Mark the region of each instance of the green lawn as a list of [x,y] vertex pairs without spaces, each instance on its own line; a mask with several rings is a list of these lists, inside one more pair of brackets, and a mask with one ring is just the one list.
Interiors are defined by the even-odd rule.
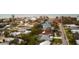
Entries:
[[50,44],[56,45],[58,45],[62,44],[62,40],[60,39],[54,39],[50,42],[53,42]]
[[69,40],[69,44],[72,45],[76,44],[75,38],[74,38],[73,34],[69,28],[66,28],[65,30],[68,40]]

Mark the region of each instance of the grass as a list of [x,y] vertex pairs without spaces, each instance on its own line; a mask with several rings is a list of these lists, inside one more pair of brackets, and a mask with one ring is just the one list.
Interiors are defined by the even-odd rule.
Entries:
[[76,43],[75,39],[73,34],[69,28],[66,28],[65,30],[68,40],[70,45],[75,45]]
[[56,45],[58,45],[62,44],[62,40],[60,39],[54,39],[50,42],[53,42],[50,44]]

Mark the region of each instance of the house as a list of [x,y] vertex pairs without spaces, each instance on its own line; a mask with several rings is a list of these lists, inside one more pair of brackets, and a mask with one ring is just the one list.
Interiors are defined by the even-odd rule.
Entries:
[[40,45],[50,45],[51,43],[51,42],[47,40],[45,41],[40,43]]
[[19,35],[20,34],[22,33],[20,32],[14,32],[10,33],[10,35],[15,36]]
[[77,43],[79,46],[79,33],[77,31],[75,34],[74,32],[74,37],[76,41],[76,45]]
[[26,28],[22,27],[23,28],[18,28],[18,32],[22,32],[26,31]]
[[4,30],[6,25],[7,24],[1,23],[0,24],[0,30]]
[[6,25],[5,28],[8,28],[12,25]]
[[44,29],[40,35],[40,40],[52,40],[52,38],[53,38],[51,29],[46,29],[45,31]]
[[79,21],[79,16],[77,16],[77,21]]
[[52,40],[53,36],[49,35],[46,35],[40,34],[40,40]]
[[51,36],[52,32],[51,27],[51,23],[47,21],[49,20],[46,20],[42,23],[43,29],[43,30],[41,34],[40,35],[40,40],[52,40],[53,36]]
[[18,38],[15,38],[16,42],[20,44],[23,40]]
[[79,34],[79,26],[78,26],[74,24],[66,24],[65,26],[71,29],[72,33],[74,33],[78,32]]
[[24,26],[29,27],[30,27],[30,28],[34,26],[33,24],[25,23]]
[[44,29],[40,35],[40,40],[52,40],[53,38],[51,29],[46,29],[45,31]]
[[2,42],[4,43],[0,43],[0,45],[9,45],[9,42]]
[[27,34],[31,32],[30,30],[26,30],[26,31],[22,33]]
[[51,26],[50,22],[48,22],[47,20],[43,22],[42,27],[43,25],[43,30],[48,29],[46,28],[51,28]]
[[52,34],[52,30],[50,28],[46,28],[48,29],[42,31],[42,34],[47,35],[51,34],[50,35]]
[[79,40],[79,33],[77,32],[75,33],[74,34],[74,38],[77,40]]
[[2,40],[6,37],[3,36],[0,36],[0,43],[4,41]]
[[31,17],[32,22],[33,21],[37,20],[36,17]]
[[76,40],[76,44],[79,45],[79,40]]
[[73,33],[74,33],[78,32],[79,34],[79,27],[70,27],[70,28],[72,32]]
[[4,38],[5,42],[10,42],[11,41],[15,39],[13,38]]
[[79,27],[79,26],[78,26],[74,24],[67,24],[64,26],[69,27]]

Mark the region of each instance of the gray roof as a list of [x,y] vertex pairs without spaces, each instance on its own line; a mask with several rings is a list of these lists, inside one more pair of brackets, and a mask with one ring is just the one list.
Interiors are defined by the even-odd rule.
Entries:
[[70,27],[71,30],[79,30],[79,27]]
[[41,42],[40,45],[50,45],[51,42],[47,40],[48,41]]
[[51,26],[50,22],[46,21],[42,24],[43,28],[44,29],[52,27]]
[[41,35],[40,40],[52,40],[52,38],[50,38],[50,35]]

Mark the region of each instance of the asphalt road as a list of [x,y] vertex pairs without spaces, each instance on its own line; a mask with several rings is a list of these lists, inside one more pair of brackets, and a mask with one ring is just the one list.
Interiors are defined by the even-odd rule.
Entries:
[[59,27],[61,32],[62,40],[62,44],[64,45],[68,45],[69,44],[68,41],[67,37],[62,24],[60,22]]

